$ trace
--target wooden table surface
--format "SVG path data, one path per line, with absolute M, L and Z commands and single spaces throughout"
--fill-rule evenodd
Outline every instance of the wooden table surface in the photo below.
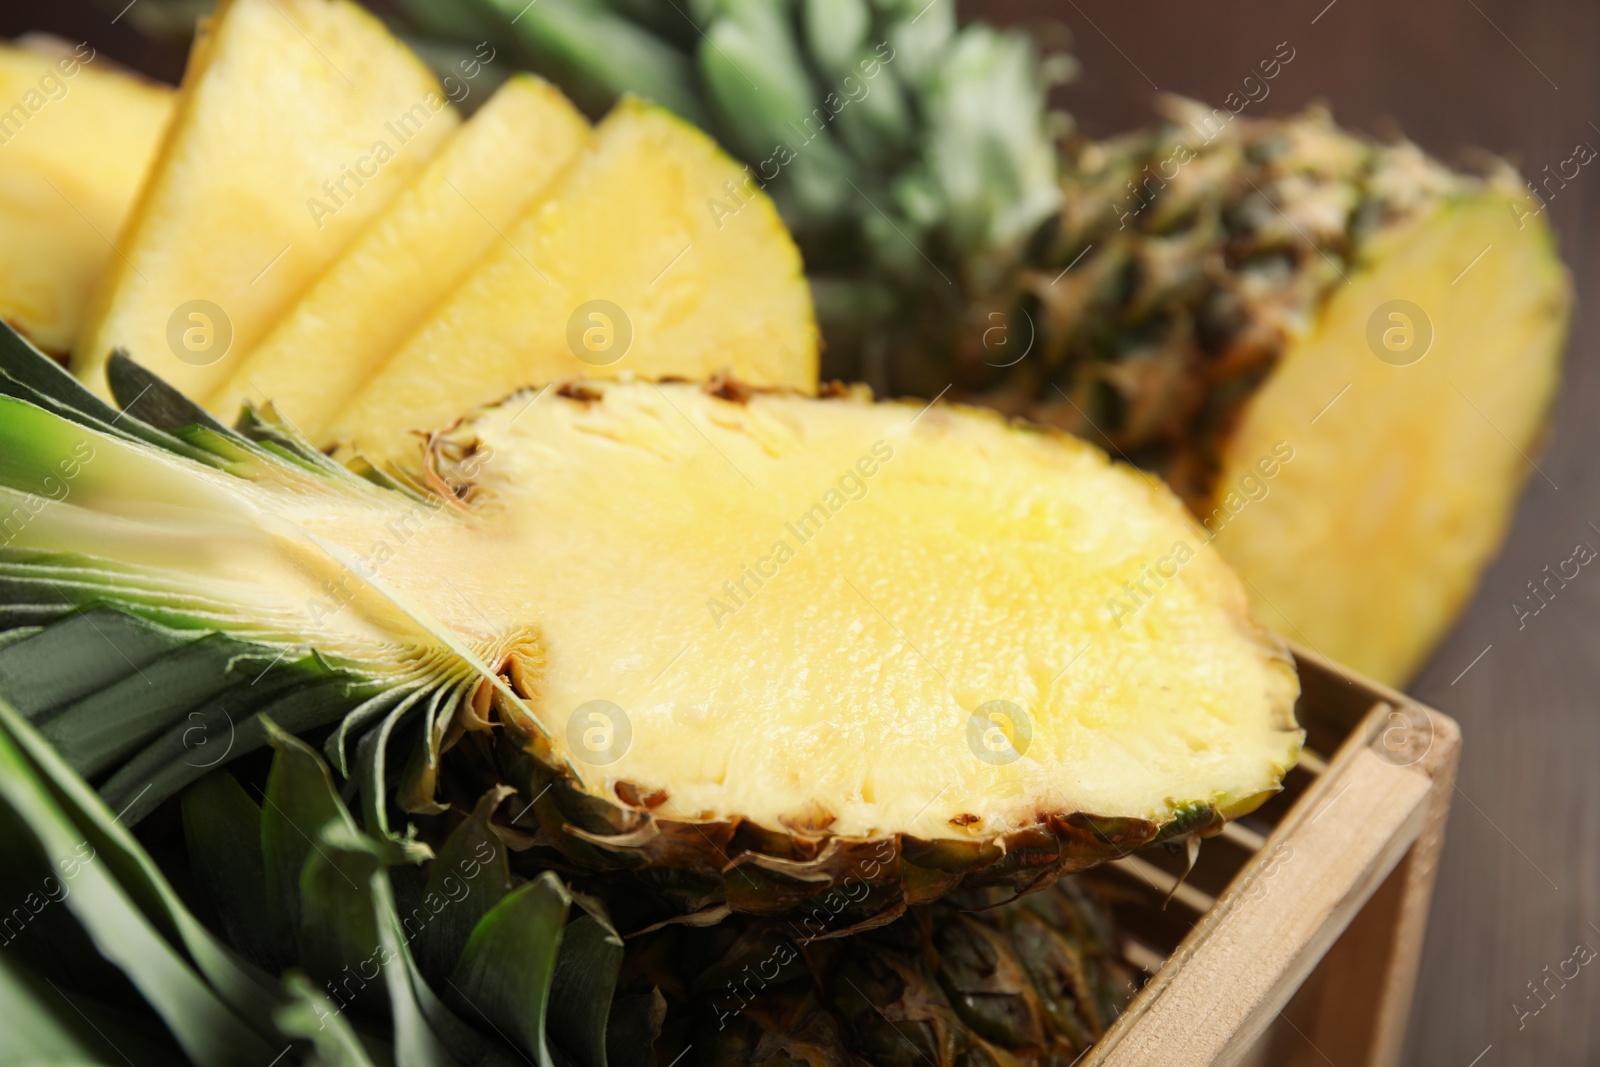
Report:
M 1463 767 L 1449 826 L 1405 1062 L 1438 1067 L 1600 1064 L 1600 958 L 1564 984 L 1550 977 L 1543 1009 L 1530 991 L 1586 946 L 1600 953 L 1600 575 L 1579 577 L 1522 630 L 1511 604 L 1545 565 L 1568 558 L 1578 540 L 1600 547 L 1600 436 L 1600 263 L 1596 256 L 1600 169 L 1586 169 L 1547 205 L 1579 297 L 1553 436 L 1538 464 L 1557 488 L 1533 474 L 1503 553 L 1486 575 L 1470 609 L 1409 691 L 1459 720 L 1464 734 Z M 963 9 L 998 19 L 1056 17 L 1069 24 L 1083 73 L 1058 97 L 1090 135 L 1102 136 L 1149 122 L 1154 89 L 1183 93 L 1218 106 L 1255 64 L 1287 41 L 1296 58 L 1273 82 L 1261 111 L 1280 113 L 1324 100 L 1344 125 L 1377 132 L 1393 124 L 1442 159 L 1478 145 L 1517 160 L 1527 174 L 1569 158 L 1578 142 L 1600 146 L 1600 4 L 1514 0 L 1261 0 L 1198 3 L 1188 0 L 997 0 Z M 1371 590 L 1374 612 L 1383 611 L 1383 590 Z
M 1532 476 L 1505 551 L 1486 575 L 1472 607 L 1410 690 L 1455 717 L 1465 733 L 1464 761 L 1425 953 L 1406 1062 L 1433 1067 L 1600 1063 L 1600 966 L 1585 966 L 1565 985 L 1550 977 L 1539 1013 L 1528 984 L 1545 980 L 1583 944 L 1600 950 L 1600 578 L 1581 576 L 1522 631 L 1510 604 L 1543 567 L 1569 557 L 1577 540 L 1600 544 L 1600 472 L 1592 458 L 1600 451 L 1599 264 L 1595 255 L 1600 168 L 1586 168 L 1547 207 L 1577 285 L 1578 303 L 1553 439 L 1538 464 L 1558 488 Z M 1600 4 L 1522 0 L 1234 0 L 1215 4 L 1183 0 L 967 0 L 962 10 L 997 20 L 1055 18 L 1069 24 L 1084 72 L 1059 98 L 1090 134 L 1102 136 L 1150 121 L 1155 90 L 1179 92 L 1218 105 L 1259 60 L 1287 41 L 1296 57 L 1272 84 L 1263 114 L 1326 100 L 1344 125 L 1377 132 L 1391 123 L 1443 159 L 1475 145 L 1515 158 L 1528 173 L 1567 159 L 1579 142 L 1600 146 Z M 39 26 L 90 39 L 119 60 L 176 78 L 182 55 L 149 51 L 84 5 L 0 2 L 0 36 Z M 1373 589 L 1373 610 L 1383 611 L 1383 590 Z

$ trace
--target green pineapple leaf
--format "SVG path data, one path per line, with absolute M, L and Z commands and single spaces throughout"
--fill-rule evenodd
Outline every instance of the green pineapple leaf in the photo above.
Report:
M 535 1057 L 539 1067 L 555 1067 L 545 1036 L 552 978 L 572 896 L 553 873 L 546 872 L 505 897 L 477 924 L 448 983 L 451 999 L 466 1015 L 478 1017 L 491 1028 L 507 1036 L 527 1056 Z

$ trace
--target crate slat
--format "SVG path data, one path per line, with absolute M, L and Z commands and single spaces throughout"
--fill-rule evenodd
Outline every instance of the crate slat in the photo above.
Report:
M 1335 755 L 1297 772 L 1306 783 L 1265 839 L 1247 829 L 1226 836 L 1229 846 L 1255 852 L 1213 905 L 1209 893 L 1180 885 L 1171 902 L 1203 913 L 1104 1038 L 1081 1061 L 1082 1067 L 1178 1067 L 1237 1064 L 1249 1054 L 1314 968 L 1318 970 L 1316 1022 L 1308 1033 L 1286 1021 L 1301 1038 L 1306 1062 L 1390 1067 L 1398 1062 L 1459 754 L 1460 734 L 1453 720 L 1304 650 L 1295 649 L 1304 687 L 1298 714 L 1309 736 Z M 1146 888 L 1154 908 L 1172 891 L 1176 875 L 1150 859 L 1130 857 L 1113 872 Z M 1147 968 L 1161 959 L 1162 947 L 1145 935 L 1141 945 Z

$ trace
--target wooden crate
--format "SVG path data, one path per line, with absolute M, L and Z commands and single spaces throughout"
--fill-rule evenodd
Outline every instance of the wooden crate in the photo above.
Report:
M 1389 1067 L 1399 1062 L 1459 753 L 1460 733 L 1453 720 L 1306 650 L 1295 648 L 1303 690 L 1296 712 L 1307 733 L 1306 753 L 1278 797 L 1203 845 L 1190 873 L 1178 883 L 1189 857 L 1178 848 L 1129 855 L 1100 876 L 1122 927 L 1129 932 L 1128 957 L 1151 977 L 1102 1041 L 1082 1058 L 1080 1067 L 1336 1064 L 1340 1067 Z

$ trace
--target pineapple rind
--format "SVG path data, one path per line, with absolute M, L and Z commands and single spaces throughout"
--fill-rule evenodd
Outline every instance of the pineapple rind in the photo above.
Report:
M 1037 334 L 1030 357 L 1007 369 L 971 335 L 961 359 L 983 402 L 1081 434 L 1162 475 L 1187 502 L 1249 584 L 1258 619 L 1385 683 L 1399 684 L 1413 674 L 1460 610 L 1504 531 L 1548 412 L 1570 309 L 1570 292 L 1540 208 L 1507 165 L 1490 160 L 1481 176 L 1452 172 L 1406 141 L 1382 145 L 1339 129 L 1322 108 L 1282 119 L 1220 119 L 1200 104 L 1168 100 L 1169 124 L 1079 149 L 1054 247 L 997 306 L 1028 314 Z M 1367 318 L 1386 300 L 1421 302 L 1443 321 L 1459 310 L 1479 324 L 1447 340 L 1448 322 L 1438 321 L 1432 352 L 1414 366 L 1391 366 L 1370 347 Z M 1377 485 L 1384 470 L 1407 483 L 1398 506 Z

